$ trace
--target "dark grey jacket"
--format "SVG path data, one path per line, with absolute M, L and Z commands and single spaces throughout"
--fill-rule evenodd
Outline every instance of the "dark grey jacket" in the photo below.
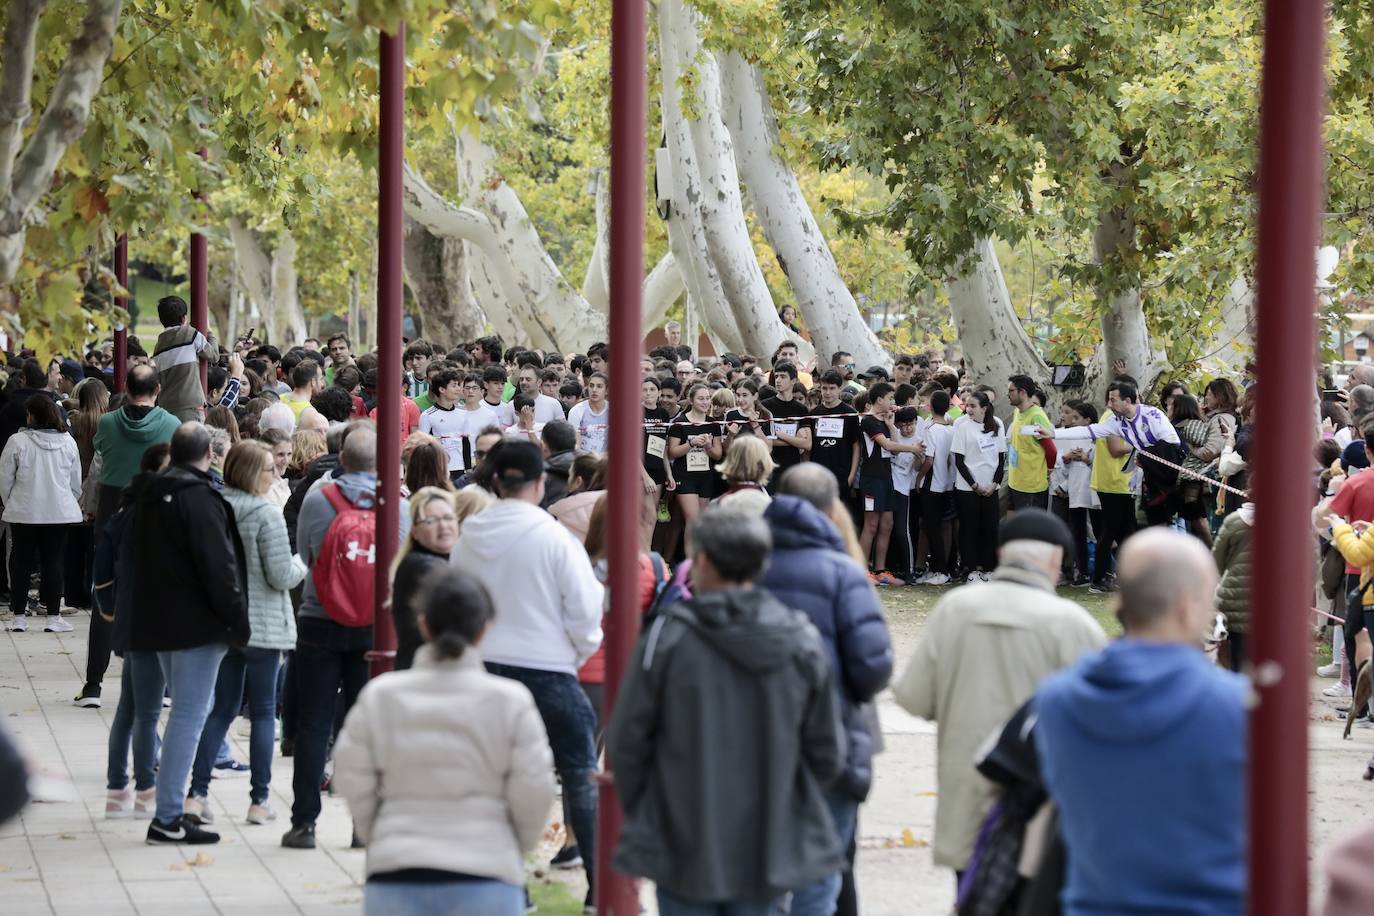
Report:
M 691 900 L 767 899 L 810 884 L 842 868 L 844 858 L 821 790 L 843 773 L 845 748 L 837 699 L 830 686 L 830 673 L 818 634 L 803 614 L 785 607 L 761 589 L 748 587 L 704 594 L 666 609 L 642 636 L 627 671 L 609 728 L 607 750 L 627 820 L 613 864 L 622 872 L 652 879 L 659 886 Z

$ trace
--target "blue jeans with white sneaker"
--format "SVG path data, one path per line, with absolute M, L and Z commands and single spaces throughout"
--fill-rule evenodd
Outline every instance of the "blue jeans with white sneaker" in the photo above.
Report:
M 162 754 L 157 781 L 156 819 L 163 823 L 179 820 L 184 812 L 184 800 L 189 775 L 211 707 L 220 664 L 229 647 L 220 643 L 183 650 L 158 652 L 158 658 L 171 693 L 172 707 L 164 733 Z
M 119 701 L 111 725 L 108 747 L 107 790 L 125 790 L 129 780 L 128 758 L 131 744 L 133 752 L 133 772 L 135 788 L 141 791 L 154 787 L 158 764 L 157 727 L 161 712 L 164 680 L 157 653 L 146 651 L 126 651 L 123 658 Z
M 203 798 L 208 792 L 216 757 L 230 725 L 239 712 L 243 698 L 247 696 L 251 726 L 250 745 L 250 765 L 251 771 L 250 802 L 263 805 L 268 799 L 275 734 L 276 684 L 282 654 L 279 650 L 248 648 L 229 650 L 220 664 L 213 708 L 206 722 L 193 768 L 190 795 Z

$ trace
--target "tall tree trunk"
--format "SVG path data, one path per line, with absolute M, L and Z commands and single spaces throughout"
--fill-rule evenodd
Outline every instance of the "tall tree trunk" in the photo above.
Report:
M 258 234 L 237 217 L 231 217 L 226 221 L 234 248 L 234 257 L 243 290 L 256 305 L 269 341 L 283 349 L 300 343 L 308 334 L 306 320 L 298 299 L 298 280 L 294 265 L 297 245 L 293 235 L 285 229 L 278 231 L 277 247 L 269 255 Z
M 1136 287 L 1128 290 L 1103 290 L 1106 305 L 1101 322 L 1103 337 L 1103 360 L 1108 367 L 1122 362 L 1127 372 L 1138 380 L 1147 389 L 1159 374 L 1165 363 L 1165 354 L 1152 348 L 1146 326 L 1140 289 Z M 1095 259 L 1100 264 L 1135 246 L 1135 227 L 1129 215 L 1123 210 L 1112 210 L 1102 214 L 1093 237 Z
M 420 334 L 428 340 L 467 341 L 482 336 L 483 318 L 469 287 L 465 245 L 462 240 L 437 236 L 409 215 L 406 219 L 404 254 L 406 278 L 414 296 L 420 320 Z
M 734 51 L 718 55 L 724 85 L 723 106 L 737 151 L 739 165 L 753 209 L 791 287 L 812 336 L 812 342 L 823 360 L 839 349 L 851 352 L 860 366 L 890 365 L 892 360 L 860 313 L 793 171 L 778 152 L 782 141 L 761 70 Z

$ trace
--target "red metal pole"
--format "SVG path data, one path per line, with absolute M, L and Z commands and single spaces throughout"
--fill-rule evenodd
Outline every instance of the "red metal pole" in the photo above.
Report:
M 401 22 L 393 34 L 382 33 L 380 45 L 378 350 L 379 358 L 377 465 L 378 469 L 377 550 L 375 575 L 376 603 L 373 650 L 369 655 L 371 675 L 375 676 L 393 669 L 396 641 L 390 606 L 390 569 L 399 538 L 400 464 L 401 441 L 397 433 L 401 418 L 402 300 L 403 293 L 402 258 L 403 230 L 402 173 L 404 138 L 404 102 L 405 26 Z
M 640 360 L 642 352 L 641 287 L 644 270 L 644 243 L 646 127 L 646 0 L 614 0 L 611 24 L 610 278 L 609 341 L 613 395 L 610 407 L 608 500 L 615 509 L 609 516 L 608 544 L 610 609 L 605 625 L 606 667 L 604 706 L 608 718 L 639 632 L 639 510 L 641 495 L 642 408 L 640 394 Z M 597 839 L 597 909 L 600 916 L 636 916 L 640 912 L 636 880 L 613 871 L 610 863 L 621 833 L 622 813 L 610 773 L 601 781 Z
M 190 320 L 192 325 L 203 334 L 208 333 L 208 239 L 203 233 L 193 233 L 191 238 L 190 259 Z M 208 361 L 199 361 L 199 367 L 202 390 L 207 389 Z M 208 150 L 201 147 L 200 154 L 202 159 L 208 158 Z M 204 197 L 198 193 L 197 198 Z
M 125 321 L 116 326 L 113 338 L 113 392 L 119 393 L 124 391 L 127 371 L 127 342 L 128 332 Z M 124 289 L 128 290 L 128 233 L 122 233 L 117 237 L 114 260 L 114 272 L 117 281 Z M 128 296 L 118 296 L 115 300 L 116 306 L 125 310 L 127 315 L 128 305 Z
M 1255 916 L 1305 916 L 1308 903 L 1308 733 L 1310 646 L 1306 614 L 1294 612 L 1309 606 L 1311 594 L 1311 439 L 1293 433 L 1293 422 L 1314 416 L 1312 383 L 1315 347 L 1315 259 L 1323 184 L 1322 147 L 1324 5 L 1316 0 L 1267 0 L 1265 10 L 1259 165 L 1259 225 L 1257 258 L 1259 395 L 1254 476 L 1256 515 L 1253 597 L 1254 643 L 1252 662 L 1259 700 L 1250 718 L 1249 789 L 1249 912 Z

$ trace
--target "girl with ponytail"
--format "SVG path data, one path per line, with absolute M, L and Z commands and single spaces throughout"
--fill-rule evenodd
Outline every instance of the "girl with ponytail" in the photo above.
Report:
M 362 690 L 336 742 L 333 784 L 350 806 L 357 836 L 367 844 L 364 914 L 471 912 L 518 916 L 524 912 L 524 858 L 540 838 L 554 796 L 553 761 L 542 721 L 529 690 L 519 682 L 486 673 L 478 648 L 494 616 L 492 600 L 479 580 L 460 570 L 443 565 L 421 581 L 415 603 L 425 644 L 415 653 L 413 668 L 376 677 Z

